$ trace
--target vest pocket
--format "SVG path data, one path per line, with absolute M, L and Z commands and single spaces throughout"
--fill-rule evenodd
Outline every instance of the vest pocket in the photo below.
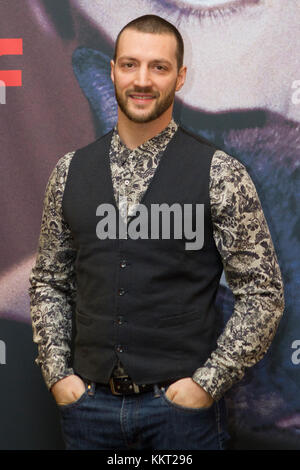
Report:
M 171 315 L 165 316 L 159 319 L 159 326 L 163 326 L 170 327 L 174 326 L 183 325 L 187 323 L 201 319 L 201 312 L 198 310 L 194 310 L 192 311 L 186 312 L 173 314 Z

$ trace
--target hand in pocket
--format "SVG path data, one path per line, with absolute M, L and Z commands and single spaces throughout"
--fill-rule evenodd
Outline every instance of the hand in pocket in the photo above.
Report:
M 86 385 L 80 377 L 76 375 L 70 375 L 58 381 L 51 387 L 51 391 L 58 406 L 59 405 L 68 405 L 78 400 L 82 396 L 86 389 Z

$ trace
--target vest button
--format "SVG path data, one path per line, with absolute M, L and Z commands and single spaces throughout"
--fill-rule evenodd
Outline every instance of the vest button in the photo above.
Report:
M 120 315 L 117 319 L 117 323 L 118 325 L 122 325 L 123 323 L 123 317 L 121 316 Z
M 123 268 L 125 268 L 127 266 L 127 262 L 126 259 L 123 259 L 120 263 L 120 267 Z
M 117 352 L 122 353 L 123 352 L 123 348 L 122 345 L 116 345 L 115 348 Z
M 118 292 L 119 296 L 123 296 L 125 293 L 125 289 L 121 288 L 120 288 Z

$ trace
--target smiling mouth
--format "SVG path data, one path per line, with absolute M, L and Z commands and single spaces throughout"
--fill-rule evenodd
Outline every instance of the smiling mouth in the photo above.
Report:
M 134 100 L 143 101 L 149 101 L 155 98 L 153 95 L 140 95 L 130 94 L 129 97 Z

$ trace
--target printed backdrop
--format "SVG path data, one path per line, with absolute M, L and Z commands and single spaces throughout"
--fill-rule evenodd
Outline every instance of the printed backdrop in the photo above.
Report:
M 82 147 L 112 128 L 116 120 L 116 106 L 109 74 L 109 63 L 117 33 L 130 19 L 149 13 L 159 14 L 179 27 L 185 42 L 185 62 L 188 68 L 187 82 L 177 96 L 174 117 L 190 130 L 207 138 L 246 166 L 257 188 L 271 233 L 284 279 L 286 308 L 274 342 L 263 360 L 247 372 L 245 378 L 226 395 L 234 449 L 300 449 L 300 351 L 299 286 L 299 181 L 297 173 L 300 151 L 300 64 L 299 45 L 300 4 L 298 0 L 117 0 L 0 0 L 0 92 L 1 198 L 0 317 L 0 449 L 63 449 L 56 406 L 42 379 L 39 368 L 35 365 L 36 347 L 32 342 L 28 290 L 28 277 L 34 262 L 40 227 L 44 191 L 51 172 L 59 158 L 69 151 Z M 222 276 L 217 304 L 225 322 L 232 312 L 234 299 Z

